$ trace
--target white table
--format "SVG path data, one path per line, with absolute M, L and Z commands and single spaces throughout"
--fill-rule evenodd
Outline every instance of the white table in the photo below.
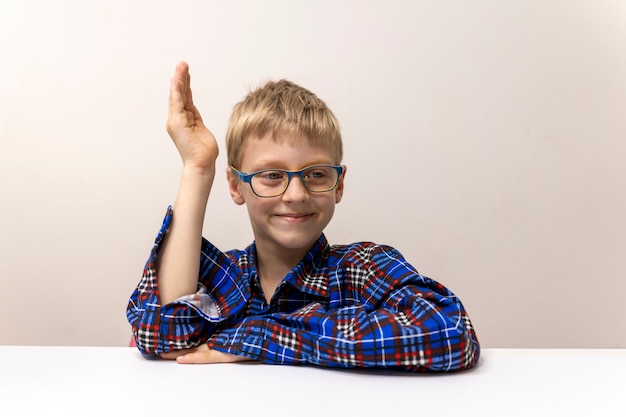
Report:
M 179 365 L 171 361 L 145 359 L 133 348 L 91 347 L 34 347 L 0 346 L 0 416 L 44 415 L 189 416 L 425 416 L 626 416 L 626 350 L 566 350 L 484 349 L 478 368 L 457 374 L 417 374 L 377 371 L 323 369 L 311 367 L 277 366 L 250 363 L 207 365 Z

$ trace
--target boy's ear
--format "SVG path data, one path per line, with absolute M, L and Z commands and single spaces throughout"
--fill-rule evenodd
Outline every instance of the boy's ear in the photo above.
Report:
M 343 171 L 339 179 L 337 186 L 335 190 L 335 199 L 336 204 L 340 202 L 342 198 L 344 189 L 344 180 L 347 170 L 347 168 L 344 164 L 343 169 Z
M 245 203 L 241 191 L 241 182 L 237 176 L 233 173 L 229 166 L 227 168 L 227 178 L 229 190 L 231 197 L 236 204 L 241 205 Z

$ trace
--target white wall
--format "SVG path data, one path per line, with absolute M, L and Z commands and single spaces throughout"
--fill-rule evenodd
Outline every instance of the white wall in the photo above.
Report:
M 0 11 L 0 344 L 126 345 L 130 330 L 124 316 L 127 300 L 139 277 L 167 205 L 174 201 L 181 164 L 164 128 L 169 80 L 179 59 L 190 62 L 197 104 L 222 144 L 230 109 L 249 89 L 265 80 L 286 77 L 314 91 L 330 105 L 342 123 L 348 170 L 346 194 L 327 233 L 333 244 L 365 239 L 395 245 L 424 274 L 439 280 L 463 298 L 485 347 L 626 347 L 626 191 L 626 2 L 602 0 L 294 1 L 159 1 L 1 0 Z M 225 150 L 219 160 L 220 175 L 209 203 L 204 234 L 224 249 L 246 246 L 252 240 L 245 209 L 231 203 L 224 181 Z

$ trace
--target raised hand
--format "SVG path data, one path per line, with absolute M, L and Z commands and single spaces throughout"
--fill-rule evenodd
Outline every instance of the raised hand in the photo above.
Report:
M 202 173 L 214 173 L 215 167 L 215 162 L 219 152 L 216 140 L 213 135 L 206 127 L 198 110 L 193 102 L 190 80 L 189 67 L 186 62 L 180 62 L 177 66 L 170 84 L 169 111 L 166 127 L 180 154 L 185 168 L 197 169 Z
M 200 253 L 202 241 L 202 229 L 206 207 L 215 175 L 216 160 L 219 150 L 214 136 L 206 127 L 198 110 L 194 105 L 191 90 L 188 63 L 180 62 L 170 83 L 169 112 L 166 127 L 182 158 L 183 168 L 179 190 L 173 209 L 175 214 L 161 247 L 159 256 L 156 261 L 157 278 L 160 302 L 164 305 L 184 295 L 192 294 L 197 291 Z

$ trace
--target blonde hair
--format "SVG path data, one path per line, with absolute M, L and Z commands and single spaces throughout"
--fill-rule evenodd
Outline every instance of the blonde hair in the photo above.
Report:
M 235 105 L 229 123 L 226 135 L 226 145 L 228 162 L 229 166 L 239 168 L 243 157 L 242 153 L 247 139 L 252 136 L 263 137 L 269 134 L 272 140 L 295 140 L 300 135 L 305 135 L 309 142 L 316 146 L 326 147 L 333 152 L 336 165 L 340 164 L 343 154 L 341 134 L 338 121 L 332 112 L 323 101 L 310 91 L 284 79 L 276 82 L 271 81 L 256 90 L 249 92 L 243 100 Z

